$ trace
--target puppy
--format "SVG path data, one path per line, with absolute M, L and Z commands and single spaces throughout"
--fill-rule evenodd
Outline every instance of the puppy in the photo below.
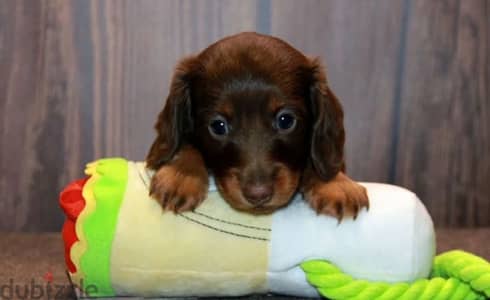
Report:
M 255 33 L 241 33 L 216 42 L 197 55 L 185 59 L 179 63 L 174 74 L 165 106 L 158 118 L 156 125 L 157 136 L 146 158 L 147 166 L 156 171 L 152 179 L 150 193 L 164 209 L 177 213 L 195 209 L 206 196 L 208 188 L 208 172 L 214 175 L 218 189 L 225 200 L 235 209 L 255 214 L 266 214 L 286 205 L 297 191 L 302 192 L 305 199 L 317 213 L 332 215 L 340 220 L 345 216 L 356 217 L 361 208 L 368 207 L 368 198 L 365 189 L 345 175 L 343 111 L 340 103 L 328 86 L 323 68 L 317 59 L 310 59 L 280 39 Z

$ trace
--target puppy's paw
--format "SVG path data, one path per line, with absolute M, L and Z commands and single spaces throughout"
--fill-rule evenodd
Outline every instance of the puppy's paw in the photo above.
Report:
M 304 196 L 314 210 L 319 214 L 324 214 L 336 217 L 339 222 L 345 217 L 352 217 L 356 219 L 360 210 L 363 208 L 369 209 L 369 202 L 366 190 L 363 186 L 353 181 L 341 172 L 331 181 L 318 183 L 305 192 Z
M 184 172 L 173 165 L 164 165 L 153 176 L 150 187 L 150 194 L 155 200 L 159 202 L 163 209 L 177 213 L 194 210 L 206 197 L 208 189 L 208 179 L 207 174 L 190 173 Z

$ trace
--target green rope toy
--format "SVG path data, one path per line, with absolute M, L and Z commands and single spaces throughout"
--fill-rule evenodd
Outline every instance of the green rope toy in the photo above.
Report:
M 344 273 L 338 268 L 327 261 L 319 260 L 313 260 L 302 263 L 301 267 L 306 274 L 308 282 L 317 288 L 318 292 L 324 297 L 334 300 L 388 300 L 392 299 L 403 300 L 449 300 L 490 299 L 490 263 L 484 259 L 472 254 L 458 250 L 454 250 L 435 256 L 432 273 L 429 279 L 420 279 L 411 283 L 395 283 L 371 282 L 364 280 L 357 280 Z

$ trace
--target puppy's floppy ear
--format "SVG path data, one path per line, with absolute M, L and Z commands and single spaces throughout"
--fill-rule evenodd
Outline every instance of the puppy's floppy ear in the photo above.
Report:
M 311 112 L 313 116 L 310 157 L 312 165 L 320 177 L 328 181 L 339 172 L 344 170 L 344 152 L 345 134 L 343 122 L 343 110 L 340 102 L 328 86 L 324 69 L 318 59 L 311 59 L 309 70 L 310 74 L 309 97 Z
M 193 129 L 192 107 L 191 94 L 191 87 L 193 79 L 196 75 L 199 66 L 197 57 L 190 57 L 181 61 L 176 68 L 172 80 L 168 96 L 163 110 L 160 113 L 155 128 L 157 132 L 157 136 L 151 147 L 146 159 L 147 167 L 156 170 L 165 163 L 172 159 L 183 143 L 185 143 Z

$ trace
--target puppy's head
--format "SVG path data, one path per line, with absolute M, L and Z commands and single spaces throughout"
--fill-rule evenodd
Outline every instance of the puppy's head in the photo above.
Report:
M 311 164 L 321 178 L 328 179 L 338 172 L 343 164 L 343 146 L 344 142 L 343 113 L 338 101 L 327 85 L 324 73 L 317 60 L 311 60 L 283 41 L 272 37 L 251 33 L 243 33 L 222 40 L 212 45 L 196 56 L 185 59 L 177 67 L 164 110 L 160 114 L 156 127 L 158 135 L 147 157 L 148 166 L 155 169 L 171 159 L 183 144 L 193 144 L 202 154 L 207 166 L 215 177 L 217 185 L 223 197 L 236 209 L 256 213 L 269 213 L 288 203 L 299 185 L 303 171 L 307 164 Z

